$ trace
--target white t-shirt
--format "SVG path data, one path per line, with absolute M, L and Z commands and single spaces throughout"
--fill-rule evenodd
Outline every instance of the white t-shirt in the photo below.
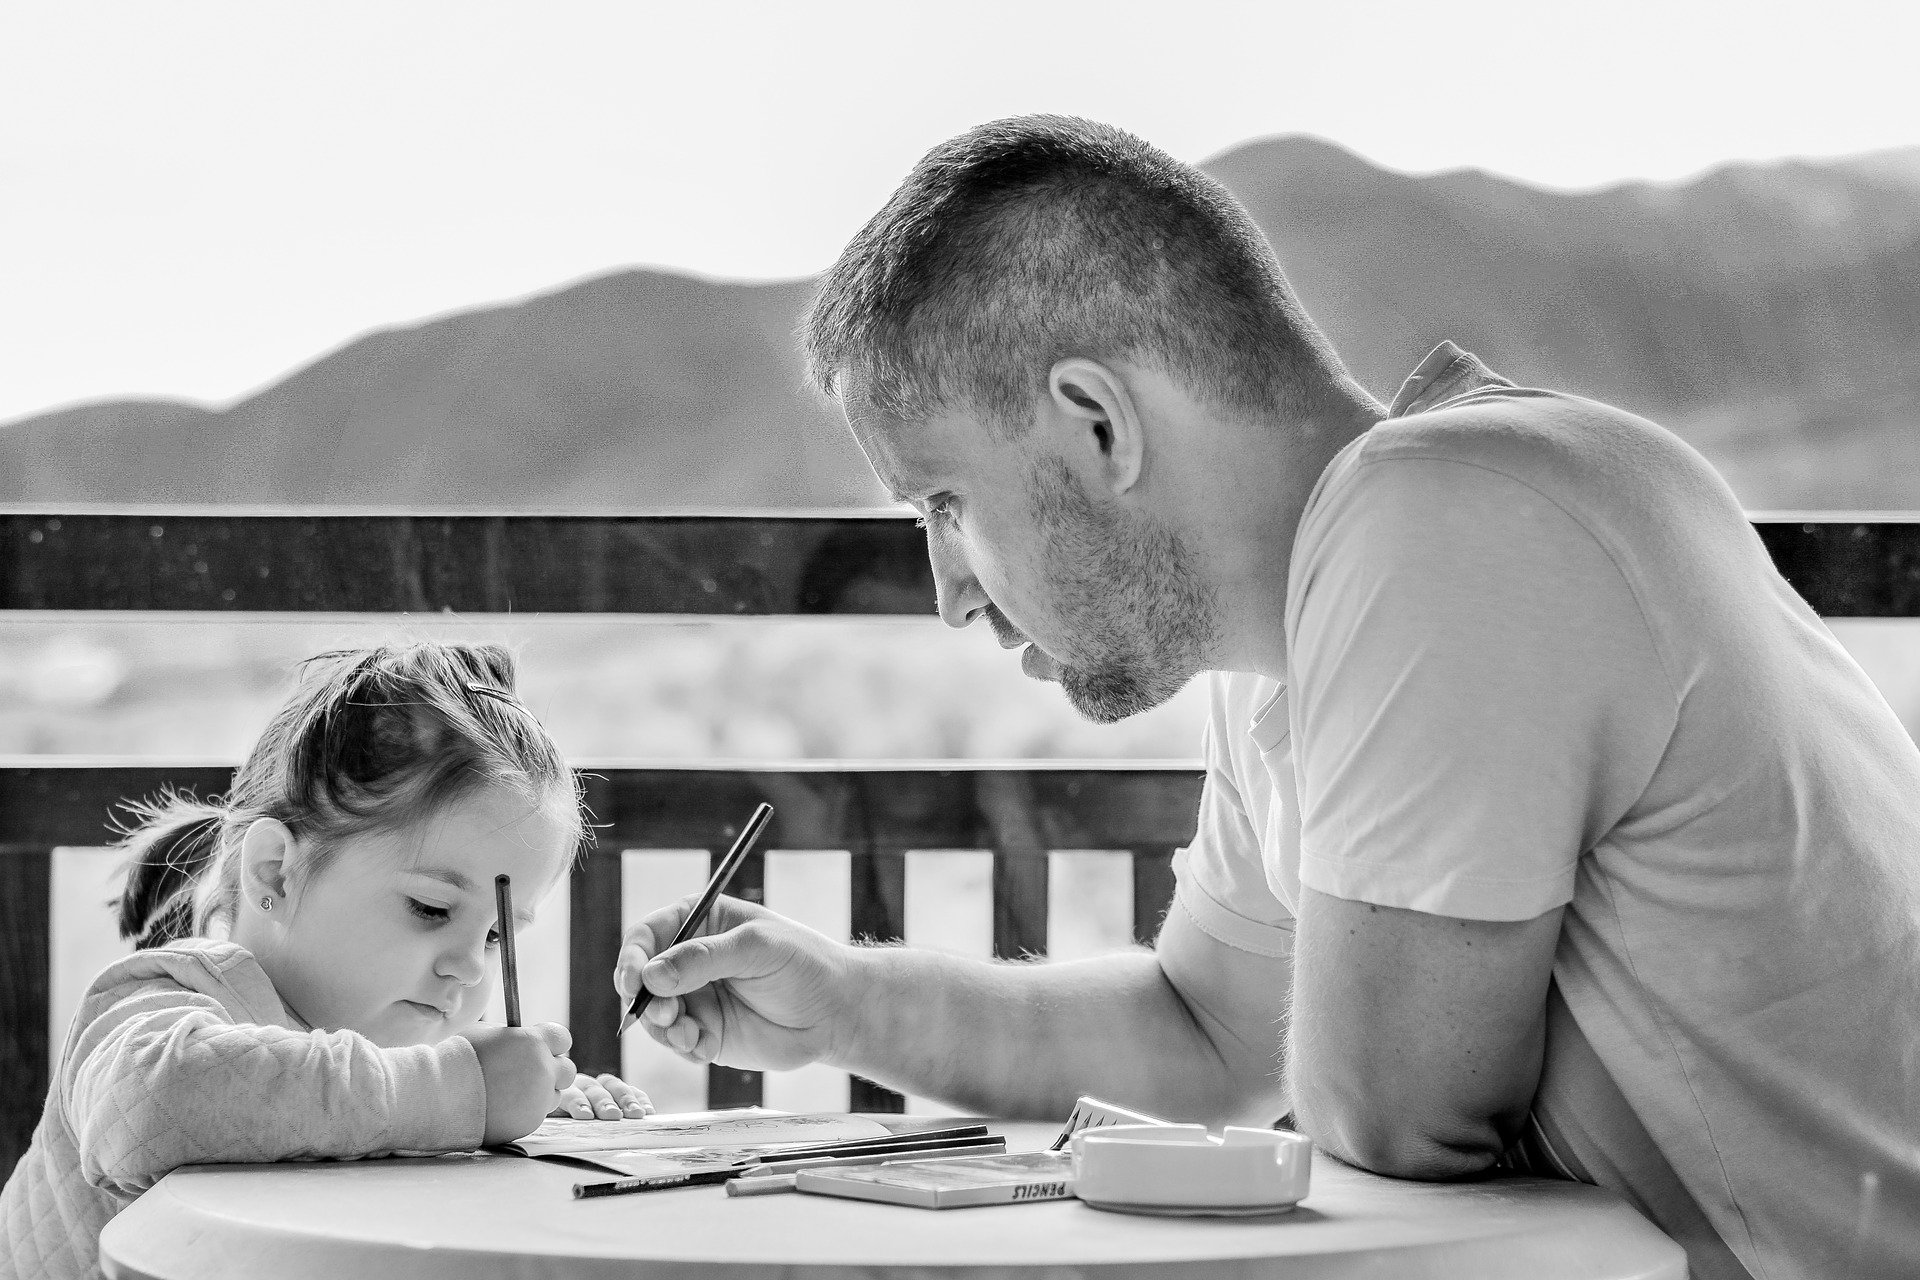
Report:
M 1248 952 L 1288 953 L 1300 884 L 1345 899 L 1481 920 L 1521 920 L 1567 905 L 1555 962 L 1546 1065 L 1529 1132 L 1532 1157 L 1623 1192 L 1687 1247 L 1696 1277 L 1739 1273 L 1727 1252 L 1763 1280 L 1920 1270 L 1920 752 L 1863 672 L 1777 571 L 1731 491 L 1698 453 L 1653 423 L 1579 397 L 1512 387 L 1447 343 L 1408 382 L 1389 417 L 1338 454 L 1321 478 L 1299 523 L 1287 600 L 1288 681 L 1215 675 L 1200 829 L 1178 864 L 1178 903 L 1209 935 Z

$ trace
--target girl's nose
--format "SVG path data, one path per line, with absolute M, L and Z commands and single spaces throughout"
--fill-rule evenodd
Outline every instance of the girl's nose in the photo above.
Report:
M 436 966 L 436 972 L 440 976 L 454 980 L 466 986 L 476 986 L 486 974 L 486 956 L 484 936 L 461 945 L 451 945 L 442 951 Z

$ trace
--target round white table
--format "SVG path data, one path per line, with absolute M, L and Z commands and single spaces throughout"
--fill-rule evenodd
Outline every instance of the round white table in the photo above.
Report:
M 720 1280 L 877 1280 L 880 1276 L 983 1280 L 1311 1277 L 1614 1280 L 1685 1280 L 1682 1250 L 1613 1194 L 1593 1187 L 1523 1178 L 1441 1186 L 1380 1178 L 1316 1154 L 1311 1195 L 1294 1211 L 1265 1219 L 1174 1219 L 1105 1212 L 1070 1200 L 936 1211 L 802 1194 L 731 1198 L 715 1185 L 588 1200 L 572 1199 L 571 1184 L 596 1178 L 587 1169 L 498 1155 L 334 1163 L 186 1167 L 172 1173 L 109 1224 L 101 1237 L 101 1264 L 111 1280 L 537 1280 Z M 1054 1125 L 996 1124 L 1014 1150 L 1037 1150 L 1052 1140 Z

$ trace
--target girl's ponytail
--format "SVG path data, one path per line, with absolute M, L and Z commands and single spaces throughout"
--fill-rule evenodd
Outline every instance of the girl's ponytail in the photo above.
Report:
M 120 847 L 126 851 L 125 882 L 119 903 L 119 932 L 123 939 L 133 939 L 136 950 L 157 947 L 194 934 L 196 888 L 199 878 L 219 850 L 225 810 L 219 806 L 175 793 L 165 793 L 156 801 L 128 802 L 136 823 L 125 831 Z

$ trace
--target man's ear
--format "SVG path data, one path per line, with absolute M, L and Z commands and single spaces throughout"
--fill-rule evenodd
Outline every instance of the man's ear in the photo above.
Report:
M 289 878 L 295 847 L 294 835 L 282 821 L 264 816 L 251 822 L 242 836 L 240 885 L 242 898 L 258 904 L 263 898 L 271 900 L 276 907 L 288 906 Z
M 1144 467 L 1146 442 L 1139 411 L 1124 381 L 1108 366 L 1080 356 L 1057 361 L 1049 372 L 1048 391 L 1054 416 L 1077 429 L 1079 447 L 1068 456 L 1075 462 L 1094 461 L 1108 489 L 1115 494 L 1127 492 L 1138 480 Z

